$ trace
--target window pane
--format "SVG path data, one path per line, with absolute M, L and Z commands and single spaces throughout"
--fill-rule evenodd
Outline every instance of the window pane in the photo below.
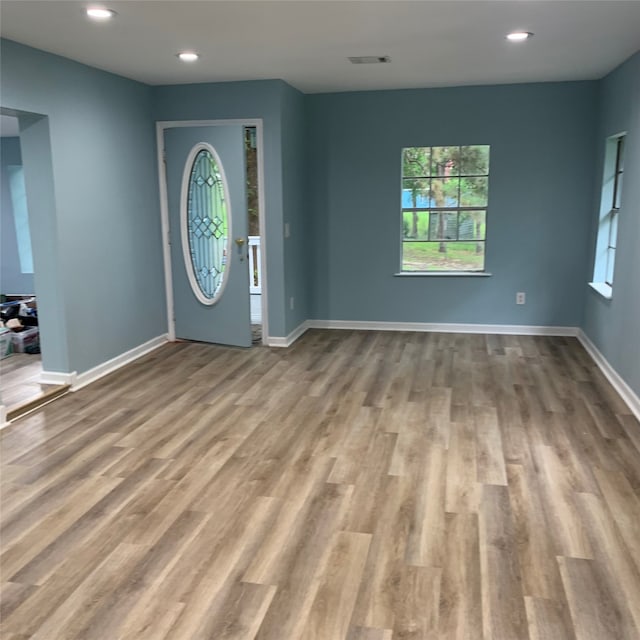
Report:
M 431 151 L 429 147 L 412 147 L 403 149 L 403 176 L 426 176 L 430 174 L 430 163 Z
M 429 230 L 429 212 L 404 211 L 403 214 L 403 239 L 409 239 L 428 240 Z
M 402 271 L 429 271 L 432 260 L 433 248 L 437 251 L 437 244 L 425 242 L 403 242 L 402 246 L 403 250 L 402 267 Z
M 613 210 L 610 214 L 610 222 L 609 235 L 608 246 L 614 248 L 618 247 L 617 246 L 618 218 L 618 213 Z
M 431 179 L 431 195 L 433 202 L 433 206 L 437 208 L 446 207 L 458 207 L 458 192 L 460 180 L 459 178 L 449 178 L 447 179 Z
M 431 212 L 430 217 L 430 221 L 429 240 L 453 240 L 457 239 L 457 212 Z
M 402 208 L 430 207 L 429 192 L 429 179 L 404 179 L 403 184 Z
M 476 145 L 474 146 L 463 146 L 460 150 L 460 175 L 488 175 L 489 171 L 489 145 Z
M 455 176 L 459 175 L 459 165 L 460 147 L 433 147 L 431 158 L 431 171 L 433 176 Z
M 403 242 L 403 260 L 402 267 L 403 271 L 482 271 L 484 267 L 484 242 Z
M 618 171 L 624 171 L 624 155 L 625 139 L 625 135 L 618 137 L 618 155 L 619 157 L 617 163 L 617 167 Z
M 458 240 L 484 240 L 486 232 L 486 211 L 462 211 L 459 216 L 458 235 Z
M 621 205 L 621 198 L 623 179 L 623 173 L 618 173 L 616 179 L 615 186 L 613 208 L 619 209 Z
M 607 248 L 607 262 L 605 278 L 605 282 L 610 285 L 614 284 L 613 283 L 613 279 L 615 259 L 615 248 Z
M 477 178 L 461 178 L 460 193 L 460 206 L 471 206 L 486 207 L 488 198 L 488 178 L 483 177 Z
M 34 273 L 28 213 L 23 167 L 20 165 L 8 165 L 7 169 L 9 176 L 9 188 L 13 211 L 16 234 L 19 259 L 21 273 L 30 274 Z

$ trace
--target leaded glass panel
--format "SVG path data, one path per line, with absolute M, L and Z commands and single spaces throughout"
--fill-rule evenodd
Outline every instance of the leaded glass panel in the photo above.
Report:
M 188 239 L 189 253 L 194 277 L 202 295 L 208 300 L 214 300 L 222 285 L 226 269 L 228 237 L 228 225 L 227 196 L 221 170 L 210 150 L 202 147 L 196 154 L 191 168 L 188 186 L 187 201 L 186 231 Z

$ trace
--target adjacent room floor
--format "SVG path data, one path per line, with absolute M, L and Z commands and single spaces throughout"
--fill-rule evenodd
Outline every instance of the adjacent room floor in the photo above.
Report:
M 18 421 L 2 432 L 2 638 L 163 639 L 353 640 L 446 639 L 498 640 L 637 639 L 640 635 L 640 426 L 575 338 L 564 338 L 311 330 L 289 349 L 234 349 L 187 343 L 168 344 L 129 366 Z
M 19 415 L 57 395 L 67 389 L 67 385 L 53 385 L 39 383 L 42 372 L 42 364 L 40 355 L 23 353 L 14 353 L 0 361 L 0 395 L 10 417 Z

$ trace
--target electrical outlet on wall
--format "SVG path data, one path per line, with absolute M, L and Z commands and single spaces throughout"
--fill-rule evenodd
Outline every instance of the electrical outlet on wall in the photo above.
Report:
M 290 236 L 290 224 L 287 222 L 285 222 L 284 227 L 284 236 L 285 238 L 289 238 Z
M 526 296 L 525 292 L 517 292 L 516 297 L 516 304 L 520 305 L 524 305 L 526 301 Z
M 290 310 L 294 310 L 294 296 L 290 297 Z

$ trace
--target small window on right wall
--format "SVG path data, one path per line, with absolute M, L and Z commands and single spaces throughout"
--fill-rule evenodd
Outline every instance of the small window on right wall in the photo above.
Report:
M 625 133 L 608 138 L 606 142 L 602 190 L 593 277 L 592 287 L 608 299 L 612 295 L 617 242 L 618 223 L 621 207 L 621 199 L 624 168 L 624 153 Z

